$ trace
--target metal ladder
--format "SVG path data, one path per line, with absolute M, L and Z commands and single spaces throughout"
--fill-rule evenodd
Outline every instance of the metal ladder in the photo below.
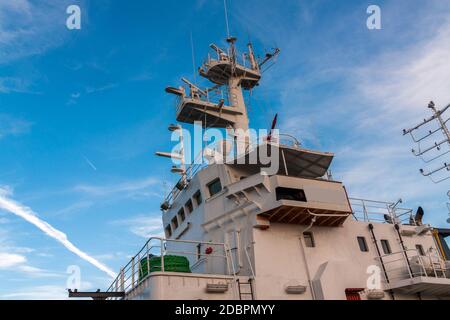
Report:
M 244 283 L 239 280 L 241 279 L 238 279 L 237 282 L 238 286 L 239 298 L 241 300 L 249 300 L 249 299 L 244 299 L 244 297 L 246 297 L 250 296 L 250 301 L 251 300 L 256 300 L 254 299 L 253 284 L 253 279 L 249 279 L 247 283 L 244 282 Z M 242 290 L 247 287 L 248 289 L 249 287 L 250 292 Z

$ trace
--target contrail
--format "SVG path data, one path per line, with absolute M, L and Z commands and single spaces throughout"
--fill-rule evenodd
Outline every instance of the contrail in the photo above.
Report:
M 85 156 L 83 156 L 83 157 L 88 165 L 95 171 L 97 171 L 97 167 Z
M 29 208 L 7 197 L 8 191 L 0 188 L 0 208 L 20 217 L 38 228 L 46 234 L 59 242 L 70 251 L 77 255 L 77 256 L 93 265 L 113 278 L 117 275 L 108 267 L 79 249 L 69 241 L 66 234 L 56 229 L 46 222 L 42 220 Z

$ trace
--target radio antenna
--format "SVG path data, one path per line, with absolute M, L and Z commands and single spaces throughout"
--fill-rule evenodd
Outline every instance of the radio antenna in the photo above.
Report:
M 421 157 L 424 162 L 428 163 L 432 163 L 450 153 L 450 131 L 447 125 L 450 119 L 445 113 L 450 109 L 450 105 L 441 110 L 438 110 L 434 102 L 430 102 L 428 107 L 433 113 L 432 117 L 424 120 L 421 123 L 410 129 L 405 129 L 403 132 L 404 135 L 410 135 L 419 148 L 419 150 L 412 150 L 413 154 L 418 157 Z M 428 177 L 436 184 L 450 179 L 450 175 L 444 173 L 444 177 L 440 174 L 445 171 L 450 172 L 450 163 L 444 160 L 443 164 L 441 163 L 437 168 L 430 171 L 420 170 L 423 176 Z M 432 123 L 437 123 L 438 125 L 437 129 L 430 130 L 425 134 L 419 137 L 415 135 L 418 131 L 426 125 L 431 124 Z M 434 138 L 437 133 L 443 133 L 444 139 L 440 138 L 428 146 L 423 148 L 421 144 L 429 138 Z M 426 160 L 422 157 L 434 151 L 438 153 L 438 155 L 429 160 Z M 437 180 L 435 177 L 439 174 L 440 176 Z M 447 151 L 443 150 L 445 147 Z
M 230 37 L 229 18 L 228 20 L 227 0 L 224 0 L 224 10 L 226 26 L 227 35 L 227 39 L 231 38 Z
M 191 30 L 190 37 L 191 43 L 192 57 L 193 71 L 194 81 L 196 84 L 197 80 L 197 71 L 195 59 L 195 50 L 193 38 L 193 34 Z

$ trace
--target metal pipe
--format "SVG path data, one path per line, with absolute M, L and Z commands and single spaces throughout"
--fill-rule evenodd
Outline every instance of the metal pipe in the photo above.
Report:
M 313 301 L 314 300 L 316 300 L 316 295 L 311 278 L 311 276 L 304 246 L 303 241 L 304 234 L 310 230 L 313 226 L 317 219 L 316 217 L 312 217 L 311 224 L 305 229 L 303 231 L 300 236 L 299 241 L 300 239 L 300 245 L 303 258 L 305 266 L 306 273 L 311 293 Z

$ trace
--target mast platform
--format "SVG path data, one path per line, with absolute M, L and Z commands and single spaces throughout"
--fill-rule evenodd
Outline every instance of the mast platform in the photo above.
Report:
M 241 85 L 243 89 L 249 90 L 257 86 L 261 79 L 261 75 L 259 71 L 248 68 L 238 64 L 234 66 L 231 62 L 227 60 L 221 61 L 213 60 L 209 60 L 200 70 L 200 75 L 208 79 L 212 82 L 219 85 L 228 85 L 229 79 L 233 77 L 239 77 L 241 80 Z
M 177 106 L 177 112 L 176 117 L 178 122 L 189 123 L 191 124 L 197 121 L 200 122 L 209 127 L 223 128 L 232 127 L 236 122 L 238 116 L 242 116 L 242 113 L 236 110 L 236 108 L 225 106 L 221 106 L 215 103 L 205 100 L 188 97 L 181 97 Z

